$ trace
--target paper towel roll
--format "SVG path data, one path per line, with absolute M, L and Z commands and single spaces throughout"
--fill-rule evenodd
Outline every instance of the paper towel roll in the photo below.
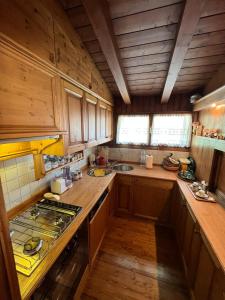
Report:
M 151 155 L 146 155 L 146 160 L 144 161 L 146 161 L 145 165 L 147 169 L 149 169 L 153 168 L 153 156 Z

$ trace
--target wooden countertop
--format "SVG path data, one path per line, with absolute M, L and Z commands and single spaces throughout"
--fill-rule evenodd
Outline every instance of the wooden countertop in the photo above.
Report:
M 88 176 L 85 170 L 82 180 L 74 183 L 73 187 L 62 195 L 60 201 L 71 204 L 82 206 L 82 211 L 70 225 L 62 236 L 57 241 L 47 256 L 40 264 L 30 277 L 27 277 L 21 274 L 18 275 L 22 299 L 28 299 L 40 283 L 43 278 L 67 244 L 86 217 L 103 192 L 112 182 L 116 174 L 116 171 L 105 177 L 99 177 L 99 178 Z M 138 165 L 131 164 L 134 168 L 134 170 L 126 172 L 117 172 L 117 173 L 125 175 L 145 177 L 177 182 L 190 207 L 210 245 L 214 253 L 225 272 L 225 211 L 219 204 L 202 202 L 196 200 L 188 190 L 187 183 L 177 178 L 176 173 L 164 170 L 161 166 L 155 166 L 150 171 Z

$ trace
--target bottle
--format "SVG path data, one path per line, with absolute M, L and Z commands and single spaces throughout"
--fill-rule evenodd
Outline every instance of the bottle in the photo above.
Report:
M 146 151 L 145 150 L 141 150 L 140 164 L 142 166 L 146 165 L 145 164 L 146 155 Z

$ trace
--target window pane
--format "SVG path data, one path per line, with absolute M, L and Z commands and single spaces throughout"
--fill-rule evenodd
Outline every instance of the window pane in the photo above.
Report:
M 151 143 L 152 146 L 162 145 L 180 147 L 189 147 L 190 145 L 191 136 L 192 118 L 191 114 L 171 114 L 169 115 L 154 115 L 153 118 L 152 130 Z
M 130 115 L 126 116 L 121 114 L 118 118 L 117 127 L 117 138 L 116 142 L 119 144 L 148 144 L 149 138 L 149 116 L 147 115 Z

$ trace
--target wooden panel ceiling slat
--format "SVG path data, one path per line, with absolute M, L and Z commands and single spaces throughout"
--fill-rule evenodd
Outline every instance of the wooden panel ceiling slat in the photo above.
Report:
M 120 51 L 121 58 L 129 58 L 147 55 L 170 52 L 173 49 L 174 43 L 173 39 L 168 41 L 163 41 L 147 44 L 145 44 L 138 46 L 129 47 L 125 48 L 121 48 Z
M 131 15 L 121 18 L 113 20 L 113 24 L 114 32 L 117 35 L 125 34 L 133 32 L 145 30 L 177 23 L 179 20 L 181 12 L 182 12 L 183 4 L 179 3 L 174 5 L 164 7 Z
M 122 65 L 125 67 L 129 67 L 150 64 L 160 63 L 169 62 L 170 58 L 170 53 L 163 53 L 161 54 L 156 54 L 144 56 L 139 56 L 139 57 L 123 59 L 122 61 Z
M 128 85 L 138 85 L 138 84 L 142 85 L 153 84 L 160 83 L 164 83 L 165 79 L 165 77 L 161 78 L 151 78 L 147 79 L 133 80 L 128 80 Z
M 192 86 L 194 87 L 174 87 L 173 93 L 180 93 L 178 92 L 182 93 L 180 92 L 185 93 L 191 93 L 189 94 L 194 93 L 198 92 L 196 91 L 201 91 L 203 87 L 198 87 Z
M 189 59 L 185 59 L 183 64 L 182 67 L 183 68 L 188 68 L 198 66 L 211 65 L 216 64 L 225 63 L 225 56 L 223 55 L 217 55 L 215 56 L 203 57 L 199 58 Z
M 159 78 L 163 78 L 167 75 L 167 71 L 157 71 L 155 72 L 153 71 L 149 73 L 148 72 L 144 72 L 135 74 L 130 74 L 128 75 L 127 73 L 126 77 L 128 81 L 131 80 L 137 80 L 148 79 Z
M 183 75 L 179 75 L 177 79 L 177 83 L 179 81 L 187 81 L 192 80 L 203 79 L 207 78 L 205 79 L 210 79 L 214 73 L 215 72 L 207 72 L 209 73 L 191 74 Z
M 62 4 L 65 10 L 80 6 L 82 5 L 81 0 L 60 0 L 60 1 Z
M 137 90 L 144 90 L 142 91 L 146 90 L 157 89 L 161 89 L 163 88 L 163 84 L 154 84 L 150 85 L 129 85 L 129 89 L 130 91 Z
M 110 12 L 113 19 L 116 18 L 133 14 L 148 10 L 156 9 L 157 8 L 167 6 L 176 3 L 182 2 L 182 0 L 153 0 L 149 1 L 143 0 L 108 0 L 110 7 Z
M 104 79 L 106 83 L 115 83 L 115 82 L 113 75 L 112 77 L 107 77 Z
M 225 12 L 225 1 L 223 0 L 207 0 L 206 4 L 205 5 L 204 10 L 201 16 L 202 17 L 211 16 L 209 15 L 214 15 L 218 14 L 223 13 Z
M 161 93 L 161 89 L 158 90 L 157 88 L 156 90 L 144 91 L 137 91 L 139 90 L 135 91 L 131 91 L 131 95 L 134 96 L 141 96 L 145 95 L 145 96 L 149 95 L 147 96 L 152 95 L 157 95 Z
M 142 31 L 133 33 L 126 34 L 118 36 L 117 37 L 117 41 L 119 48 L 123 48 L 133 46 L 149 43 L 170 40 L 175 38 L 176 34 L 177 24 L 172 24 L 174 25 L 170 25 L 152 29 Z
M 100 71 L 104 71 L 109 69 L 109 67 L 107 63 L 108 62 L 103 62 L 101 63 L 96 63 L 96 65 Z
M 168 63 L 162 63 L 160 64 L 156 64 L 140 66 L 125 68 L 125 74 L 126 74 L 143 73 L 157 71 L 164 71 L 168 70 Z
M 162 90 L 162 88 L 160 85 L 159 87 L 155 86 L 156 87 L 152 86 L 135 86 L 133 87 L 129 87 L 129 90 L 132 91 L 145 91 L 158 90 Z
M 77 28 L 76 30 L 80 36 L 83 42 L 93 41 L 97 39 L 93 29 L 91 25 L 87 25 L 89 26 L 80 27 L 82 28 Z
M 218 14 L 220 15 L 216 15 L 208 17 L 201 18 L 195 32 L 195 34 L 199 34 L 216 31 L 224 30 L 225 26 L 225 14 Z
M 90 25 L 90 22 L 83 6 L 78 6 L 80 7 L 73 8 L 67 11 L 67 13 L 70 19 L 71 23 L 74 27 L 75 28 L 77 28 L 85 26 Z
M 186 81 L 177 81 L 175 85 L 176 86 L 200 86 L 204 85 L 204 83 L 209 79 L 205 78 L 207 79 L 202 79 Z
M 100 69 L 100 72 L 104 79 L 108 77 L 111 77 L 112 75 L 111 71 L 109 70 L 103 70 L 101 71 Z
M 216 71 L 219 67 L 221 65 L 209 65 L 205 66 L 202 66 L 183 68 L 180 70 L 179 75 L 194 74 L 206 73 Z
M 206 47 L 202 47 L 191 49 L 188 50 L 186 54 L 185 59 L 197 58 L 200 57 L 211 56 L 225 54 L 225 43 L 223 44 L 215 45 L 211 45 Z
M 101 48 L 98 41 L 96 40 L 92 40 L 94 41 L 90 41 L 84 42 L 84 44 L 90 54 L 94 53 L 101 52 Z
M 197 35 L 194 35 L 190 44 L 189 49 L 191 48 L 202 47 L 224 43 L 225 39 L 225 30 L 222 31 L 214 32 Z
M 99 52 L 95 53 L 91 54 L 91 55 L 93 59 L 96 63 L 106 62 L 106 60 L 104 54 L 102 52 Z

